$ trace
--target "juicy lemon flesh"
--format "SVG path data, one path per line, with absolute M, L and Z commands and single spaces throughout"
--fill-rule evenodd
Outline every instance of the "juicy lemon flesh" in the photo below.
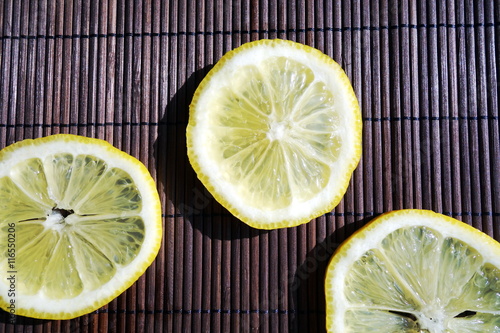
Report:
M 211 126 L 214 130 L 217 139 L 212 142 L 217 162 L 221 167 L 224 180 L 232 184 L 236 184 L 239 197 L 244 198 L 246 205 L 264 210 L 273 210 L 288 207 L 295 201 L 307 201 L 327 186 L 330 178 L 332 164 L 337 160 L 342 142 L 338 127 L 340 116 L 336 109 L 332 94 L 323 82 L 316 80 L 312 70 L 299 62 L 285 57 L 270 57 L 257 64 L 244 66 L 238 69 L 238 74 L 230 78 L 231 82 L 223 87 L 207 106 L 214 114 Z
M 462 332 L 500 332 L 500 270 L 486 261 L 474 248 L 463 242 L 452 237 L 445 237 L 430 227 L 417 226 L 398 229 L 387 236 L 377 248 L 368 251 L 352 265 L 346 275 L 344 294 L 347 301 L 347 306 L 344 321 L 346 332 L 431 332 L 455 333 Z
M 1 234 L 7 237 L 9 230 L 9 223 L 15 223 L 16 251 L 15 265 L 17 286 L 16 290 L 19 294 L 32 295 L 41 293 L 46 297 L 52 299 L 66 299 L 75 297 L 84 291 L 95 290 L 110 280 L 119 268 L 131 262 L 140 251 L 145 235 L 145 224 L 139 214 L 142 208 L 141 196 L 131 177 L 124 170 L 110 166 L 103 160 L 91 155 L 74 155 L 70 153 L 57 153 L 44 159 L 32 158 L 18 164 L 10 170 L 9 175 L 0 179 L 0 220 L 4 221 Z M 0 242 L 0 251 L 4 256 L 1 264 L 3 273 L 9 271 L 8 253 L 5 242 Z

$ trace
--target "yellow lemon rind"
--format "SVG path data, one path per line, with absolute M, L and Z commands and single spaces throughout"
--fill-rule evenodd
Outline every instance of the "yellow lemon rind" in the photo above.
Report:
M 12 144 L 0 150 L 0 166 L 21 148 L 30 146 L 41 147 L 43 150 L 43 145 L 55 142 L 62 142 L 68 145 L 68 149 L 71 150 L 71 143 L 84 144 L 96 146 L 109 152 L 110 156 L 113 156 L 137 171 L 140 176 L 142 185 L 149 190 L 148 197 L 148 207 L 152 212 L 152 216 L 156 216 L 155 220 L 148 223 L 147 233 L 151 236 L 149 238 L 145 237 L 151 245 L 148 252 L 139 266 L 138 265 L 127 278 L 122 279 L 121 285 L 117 286 L 110 284 L 110 287 L 114 289 L 108 296 L 96 300 L 91 304 L 76 311 L 68 312 L 62 311 L 56 312 L 44 311 L 30 307 L 20 307 L 16 302 L 15 315 L 48 320 L 62 320 L 75 318 L 95 311 L 109 303 L 133 285 L 146 271 L 151 265 L 155 259 L 161 247 L 163 233 L 161 204 L 155 181 L 151 176 L 148 169 L 138 160 L 134 157 L 118 149 L 106 141 L 99 139 L 70 134 L 56 134 L 35 139 L 26 139 Z M 8 312 L 9 303 L 0 295 L 0 308 Z M 109 282 L 105 284 L 115 281 L 113 277 Z M 68 302 L 67 298 L 60 302 Z M 133 260 L 130 264 L 134 264 Z
M 462 237 L 456 235 L 460 230 L 462 234 L 467 234 L 469 238 L 474 238 L 481 247 L 488 250 L 479 253 L 483 254 L 487 253 L 490 258 L 500 258 L 500 244 L 492 238 L 483 232 L 463 222 L 449 216 L 423 209 L 401 209 L 383 213 L 356 231 L 344 241 L 340 245 L 335 251 L 329 261 L 325 277 L 326 321 L 327 332 L 336 332 L 331 329 L 334 326 L 335 320 L 338 315 L 334 305 L 336 292 L 332 291 L 332 286 L 339 284 L 334 282 L 337 268 L 342 265 L 341 261 L 348 260 L 356 260 L 359 258 L 348 258 L 350 249 L 354 247 L 365 247 L 360 243 L 364 241 L 370 241 L 375 230 L 382 228 L 386 225 L 393 231 L 399 228 L 391 225 L 394 218 L 399 218 L 407 216 L 411 218 L 420 217 L 434 220 L 434 222 L 442 226 L 447 224 L 450 229 L 449 236 L 459 239 Z M 431 228 L 433 228 L 433 225 L 421 224 Z M 411 226 L 419 226 L 419 224 L 411 224 Z M 377 240 L 381 242 L 382 238 Z
M 360 161 L 362 153 L 362 125 L 361 112 L 357 98 L 348 77 L 338 63 L 328 56 L 315 48 L 291 41 L 278 39 L 272 40 L 264 39 L 244 44 L 239 47 L 228 52 L 219 60 L 200 83 L 193 96 L 190 106 L 189 122 L 186 129 L 187 145 L 187 152 L 190 163 L 200 180 L 215 199 L 234 216 L 248 225 L 254 228 L 268 230 L 298 226 L 309 222 L 313 219 L 332 211 L 340 202 L 345 194 L 350 183 L 352 174 L 357 167 Z M 344 177 L 343 181 L 339 182 L 338 187 L 334 189 L 335 193 L 331 198 L 329 204 L 305 216 L 299 218 L 283 219 L 270 222 L 256 219 L 235 208 L 225 197 L 224 194 L 220 193 L 213 184 L 209 176 L 203 172 L 203 168 L 200 164 L 194 145 L 193 131 L 197 124 L 196 119 L 196 106 L 200 97 L 214 75 L 234 56 L 245 51 L 245 50 L 263 45 L 273 45 L 277 43 L 280 44 L 285 44 L 292 48 L 314 54 L 315 59 L 331 68 L 338 73 L 337 78 L 348 93 L 344 97 L 351 108 L 354 115 L 352 127 L 354 131 L 352 138 L 353 144 L 353 154 L 346 165 L 343 173 Z

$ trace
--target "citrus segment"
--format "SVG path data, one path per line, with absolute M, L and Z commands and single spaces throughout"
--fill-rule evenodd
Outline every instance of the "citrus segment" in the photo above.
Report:
M 33 140 L 25 140 L 14 144 L 0 151 L 0 265 L 0 307 L 12 313 L 12 303 L 15 307 L 14 314 L 49 319 L 68 319 L 93 311 L 111 301 L 138 279 L 155 258 L 160 246 L 162 234 L 160 203 L 155 184 L 148 171 L 142 163 L 101 140 L 61 134 Z
M 361 121 L 358 103 L 348 78 L 338 64 L 318 50 L 301 44 L 282 40 L 262 40 L 245 44 L 223 56 L 198 87 L 190 107 L 190 116 L 187 131 L 187 142 L 189 159 L 199 178 L 218 201 L 236 216 L 246 223 L 257 228 L 269 229 L 299 225 L 333 209 L 345 192 L 352 173 L 360 158 L 361 150 Z
M 10 177 L 14 184 L 16 184 L 24 193 L 28 194 L 31 199 L 37 201 L 45 207 L 52 207 L 54 203 L 50 198 L 47 189 L 47 183 L 43 169 L 43 165 L 41 159 L 34 158 L 25 161 L 17 165 L 12 168 Z
M 70 204 L 66 202 L 68 199 L 65 200 L 70 179 L 77 178 L 78 168 L 73 162 L 74 156 L 69 153 L 56 153 L 45 159 L 44 166 L 45 175 L 49 184 L 48 191 L 52 194 L 53 198 L 59 202 L 64 202 L 66 207 Z M 84 191 L 75 191 L 77 192 L 84 193 Z
M 36 201 L 30 196 L 23 191 L 15 184 L 11 178 L 7 177 L 2 177 L 0 180 L 0 206 L 1 222 L 5 225 L 11 222 L 34 219 L 45 215 L 51 206 L 42 204 Z M 2 242 L 0 242 L 0 247 L 2 246 Z
M 332 258 L 328 267 L 325 282 L 327 309 L 327 327 L 329 332 L 431 332 L 435 333 L 474 332 L 494 332 L 500 320 L 500 244 L 483 233 L 455 219 L 429 211 L 417 210 L 403 210 L 384 214 L 361 229 L 341 245 Z

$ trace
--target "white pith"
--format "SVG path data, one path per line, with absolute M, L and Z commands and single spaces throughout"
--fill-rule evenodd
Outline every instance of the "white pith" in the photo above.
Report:
M 192 121 L 195 125 L 190 127 L 192 144 L 188 149 L 192 149 L 191 155 L 195 157 L 200 169 L 200 173 L 208 178 L 208 182 L 215 192 L 219 194 L 231 207 L 231 211 L 239 213 L 246 218 L 255 221 L 263 225 L 268 224 L 267 228 L 273 228 L 272 223 L 276 221 L 297 220 L 307 218 L 317 212 L 322 212 L 334 201 L 339 201 L 343 193 L 338 193 L 337 189 L 347 183 L 346 177 L 350 177 L 350 173 L 357 162 L 352 161 L 353 152 L 357 151 L 359 142 L 357 136 L 352 136 L 350 131 L 358 126 L 359 118 L 357 112 L 343 112 L 337 132 L 342 141 L 338 160 L 331 167 L 332 172 L 326 186 L 308 200 L 297 200 L 293 197 L 291 204 L 284 208 L 264 209 L 250 205 L 240 194 L 238 189 L 239 183 L 228 181 L 218 162 L 214 157 L 218 154 L 209 143 L 218 139 L 217 135 L 213 131 L 210 112 L 205 112 L 195 111 Z M 199 97 L 196 105 L 200 107 L 210 104 L 211 98 L 219 91 L 224 88 L 226 83 L 224 78 L 237 76 L 239 68 L 249 65 L 258 66 L 260 62 L 271 57 L 284 57 L 298 62 L 310 68 L 315 76 L 315 82 L 323 82 L 335 95 L 335 107 L 341 110 L 353 110 L 353 105 L 358 105 L 350 89 L 350 85 L 338 78 L 345 76 L 341 68 L 325 62 L 316 55 L 302 50 L 298 50 L 289 45 L 262 45 L 258 47 L 246 49 L 226 60 L 224 64 L 210 79 L 210 84 Z M 295 125 L 286 118 L 280 121 L 271 118 L 269 122 L 269 130 L 266 135 L 269 141 L 288 141 L 288 131 Z
M 135 215 L 141 216 L 146 225 L 143 245 L 135 258 L 127 266 L 118 266 L 116 273 L 107 283 L 94 290 L 85 290 L 76 297 L 69 299 L 55 299 L 47 297 L 42 290 L 35 295 L 22 295 L 17 291 L 14 298 L 8 296 L 9 288 L 6 278 L 7 271 L 0 272 L 0 297 L 4 303 L 14 299 L 18 313 L 29 315 L 33 313 L 43 314 L 50 318 L 53 314 L 58 318 L 73 314 L 86 309 L 90 309 L 98 305 L 103 305 L 102 301 L 117 296 L 117 290 L 122 290 L 136 280 L 141 271 L 145 270 L 144 263 L 152 261 L 157 251 L 157 245 L 162 235 L 161 227 L 158 223 L 158 199 L 155 192 L 151 191 L 153 182 L 146 170 L 138 161 L 118 151 L 108 144 L 99 144 L 79 141 L 75 142 L 63 138 L 46 141 L 41 145 L 37 143 L 19 146 L 14 152 L 5 152 L 0 163 L 0 178 L 9 177 L 11 169 L 18 164 L 27 159 L 38 158 L 43 161 L 46 157 L 58 153 L 69 153 L 74 156 L 81 155 L 92 155 L 105 161 L 109 168 L 118 168 L 124 170 L 134 181 L 141 195 L 143 204 L 141 211 Z M 78 216 L 72 215 L 65 217 L 57 210 L 52 211 L 48 210 L 46 215 L 46 219 L 42 224 L 45 228 L 64 234 L 71 226 Z M 6 267 L 6 258 L 2 257 L 1 266 Z M 70 209 L 73 207 L 56 207 L 63 209 Z
M 363 306 L 350 304 L 345 294 L 345 283 L 347 275 L 355 261 L 369 250 L 379 248 L 382 240 L 388 235 L 400 228 L 416 226 L 423 226 L 439 233 L 445 238 L 453 238 L 467 244 L 481 254 L 483 262 L 500 268 L 500 252 L 498 244 L 486 235 L 478 232 L 471 232 L 470 228 L 459 225 L 451 226 L 449 221 L 443 221 L 443 217 L 434 213 L 423 213 L 419 211 L 410 210 L 392 213 L 391 218 L 384 223 L 380 223 L 363 231 L 359 236 L 353 237 L 344 245 L 342 253 L 332 258 L 334 264 L 333 268 L 327 271 L 326 282 L 328 313 L 328 332 L 347 332 L 345 317 L 346 312 L 350 309 L 377 309 L 377 307 Z M 446 311 L 446 305 L 437 300 L 430 304 L 421 304 L 420 311 L 410 312 L 399 309 L 399 312 L 407 312 L 414 315 L 420 328 L 432 333 L 454 332 L 451 328 L 455 325 L 452 321 L 458 313 L 450 313 Z M 482 311 L 482 313 L 488 313 L 500 315 L 500 311 Z M 380 310 L 387 310 L 398 311 L 398 309 L 385 309 L 380 308 Z

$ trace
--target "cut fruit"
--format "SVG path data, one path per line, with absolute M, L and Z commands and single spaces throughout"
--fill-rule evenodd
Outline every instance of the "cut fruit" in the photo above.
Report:
M 263 229 L 272 229 L 299 225 L 330 211 L 339 203 L 346 191 L 352 174 L 360 159 L 362 123 L 359 105 L 349 80 L 339 65 L 332 59 L 318 50 L 295 42 L 280 40 L 261 40 L 245 44 L 225 54 L 207 75 L 196 90 L 190 108 L 190 116 L 187 128 L 187 144 L 189 159 L 200 180 L 217 200 L 234 215 L 251 226 Z
M 500 332 L 500 244 L 482 232 L 453 218 L 426 210 L 402 210 L 383 214 L 359 230 L 339 247 L 330 261 L 325 278 L 327 324 L 327 332 L 350 333 L 376 332 L 385 333 L 396 332 L 421 333 Z
M 158 253 L 162 236 L 161 206 L 155 183 L 145 166 L 138 160 L 114 147 L 105 141 L 73 135 L 59 134 L 33 140 L 24 140 L 0 150 L 0 306 L 11 314 L 46 319 L 69 319 L 91 312 L 108 303 L 133 284 L 148 268 Z

